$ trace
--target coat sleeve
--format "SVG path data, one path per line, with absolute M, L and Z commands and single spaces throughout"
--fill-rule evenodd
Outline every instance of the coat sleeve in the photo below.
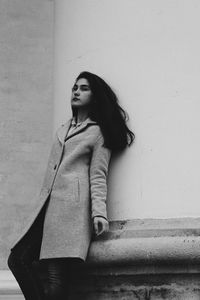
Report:
M 105 218 L 106 220 L 107 218 L 106 200 L 107 196 L 107 180 L 108 168 L 111 155 L 111 150 L 103 146 L 104 142 L 104 138 L 101 134 L 97 139 L 97 140 L 94 146 L 91 160 L 90 171 L 90 180 L 91 202 L 91 209 L 92 219 L 96 216 L 100 216 Z

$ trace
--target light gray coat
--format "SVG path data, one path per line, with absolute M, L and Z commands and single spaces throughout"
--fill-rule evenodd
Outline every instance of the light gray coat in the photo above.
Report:
M 30 228 L 44 205 L 47 204 L 46 214 L 45 212 L 43 235 L 41 247 L 40 258 L 69 257 L 79 257 L 85 260 L 88 252 L 93 228 L 92 219 L 96 216 L 100 216 L 107 218 L 106 202 L 107 190 L 107 176 L 109 163 L 111 155 L 111 151 L 103 146 L 104 140 L 99 126 L 95 122 L 88 118 L 85 122 L 74 131 L 67 135 L 71 122 L 71 120 L 57 130 L 55 138 L 50 155 L 47 168 L 36 211 L 32 214 L 29 222 L 21 235 L 14 243 L 12 248 L 20 241 Z

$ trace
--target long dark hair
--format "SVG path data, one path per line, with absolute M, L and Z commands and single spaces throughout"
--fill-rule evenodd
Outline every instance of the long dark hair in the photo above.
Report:
M 76 80 L 76 81 L 82 78 L 88 80 L 92 94 L 92 99 L 90 107 L 89 116 L 92 120 L 97 122 L 100 127 L 102 133 L 104 138 L 104 146 L 116 152 L 120 151 L 131 145 L 135 137 L 134 133 L 129 129 L 126 123 L 128 120 L 128 116 L 126 112 L 121 107 L 118 102 L 117 96 L 111 88 L 103 79 L 96 75 L 89 72 L 85 71 L 80 73 Z

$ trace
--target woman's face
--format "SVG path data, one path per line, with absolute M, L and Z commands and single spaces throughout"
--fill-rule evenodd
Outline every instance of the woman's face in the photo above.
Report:
M 72 89 L 71 104 L 71 106 L 75 108 L 79 108 L 88 106 L 91 102 L 92 98 L 92 94 L 88 80 L 84 78 L 79 78 L 75 83 Z

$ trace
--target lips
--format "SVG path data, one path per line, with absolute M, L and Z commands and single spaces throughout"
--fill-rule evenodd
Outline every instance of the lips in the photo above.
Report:
M 72 99 L 76 101 L 81 100 L 79 98 L 75 97 Z

